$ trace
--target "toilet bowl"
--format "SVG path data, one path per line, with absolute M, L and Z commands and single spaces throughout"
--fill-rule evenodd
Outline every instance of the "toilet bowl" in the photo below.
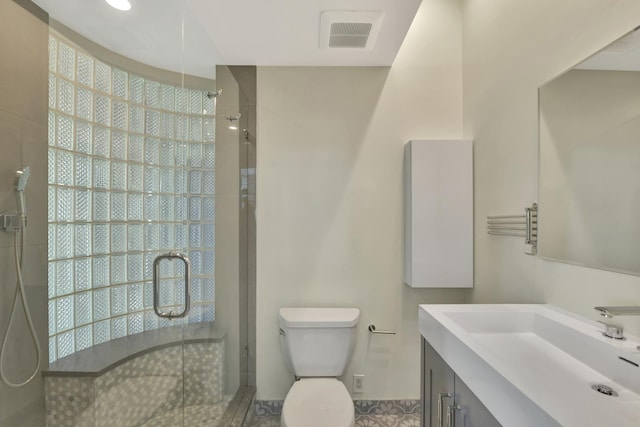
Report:
M 355 425 L 355 414 L 354 405 L 350 395 L 343 383 L 336 378 L 343 374 L 352 356 L 355 344 L 355 332 L 360 313 L 358 308 L 281 308 L 279 314 L 281 343 L 284 356 L 291 370 L 297 378 L 285 398 L 280 424 L 284 427 L 351 427 Z
M 281 417 L 281 427 L 351 427 L 355 425 L 354 404 L 344 384 L 335 378 L 306 378 L 295 382 L 287 394 L 284 404 Z

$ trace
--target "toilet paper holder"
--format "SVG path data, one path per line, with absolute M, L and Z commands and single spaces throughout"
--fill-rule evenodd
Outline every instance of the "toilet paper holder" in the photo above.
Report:
M 376 328 L 374 324 L 370 324 L 368 327 L 368 331 L 373 334 L 391 335 L 395 335 L 396 333 L 395 331 L 385 330 L 376 330 Z

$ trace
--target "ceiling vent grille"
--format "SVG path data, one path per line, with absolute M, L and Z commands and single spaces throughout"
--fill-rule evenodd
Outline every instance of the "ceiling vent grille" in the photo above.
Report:
M 321 13 L 320 32 L 320 48 L 351 48 L 367 50 L 373 49 L 380 29 L 383 17 L 383 13 L 379 11 L 325 11 Z
M 329 48 L 365 48 L 367 44 L 372 27 L 372 23 L 338 22 L 340 23 L 332 23 L 331 26 L 329 38 Z

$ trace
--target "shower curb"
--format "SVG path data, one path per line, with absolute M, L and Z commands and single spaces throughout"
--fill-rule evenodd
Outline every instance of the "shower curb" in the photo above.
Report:
M 251 404 L 255 396 L 255 388 L 248 386 L 241 386 L 239 388 L 229 404 L 221 420 L 218 425 L 226 427 L 241 427 L 247 423 L 247 418 L 250 412 Z

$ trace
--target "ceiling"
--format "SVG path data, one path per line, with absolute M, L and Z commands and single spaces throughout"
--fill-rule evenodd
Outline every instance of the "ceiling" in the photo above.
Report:
M 627 71 L 640 71 L 640 31 L 635 30 L 623 36 L 576 66 L 575 69 L 592 70 L 604 70 Z
M 133 8 L 125 13 L 112 8 L 103 0 L 31 0 L 49 13 L 52 18 L 104 47 L 130 58 L 156 67 L 213 79 L 216 65 L 305 66 L 388 66 L 392 63 L 422 0 L 161 0 L 130 0 Z M 380 12 L 379 31 L 371 49 L 321 47 L 320 40 L 321 15 L 323 11 Z

